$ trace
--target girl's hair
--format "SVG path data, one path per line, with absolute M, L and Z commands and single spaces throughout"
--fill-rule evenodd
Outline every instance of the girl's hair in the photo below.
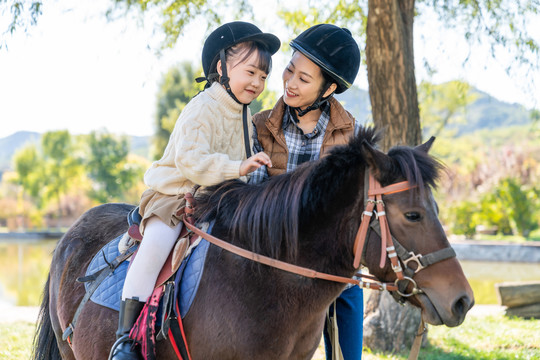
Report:
M 271 59 L 271 54 L 264 44 L 254 41 L 245 41 L 225 49 L 225 54 L 226 62 L 229 62 L 233 58 L 243 54 L 243 56 L 236 64 L 244 62 L 257 50 L 258 60 L 257 68 L 263 71 L 267 74 L 270 74 L 272 62 Z M 217 70 L 217 64 L 220 59 L 219 54 L 218 54 L 211 64 L 209 71 L 209 77 L 207 86 L 208 86 L 215 82 L 219 81 L 219 78 Z

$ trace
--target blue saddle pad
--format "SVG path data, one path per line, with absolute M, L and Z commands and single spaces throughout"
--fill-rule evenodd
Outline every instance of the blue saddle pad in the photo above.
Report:
M 121 296 L 126 275 L 129 264 L 129 261 L 124 261 L 110 274 L 105 278 L 95 291 L 90 298 L 90 300 L 97 304 L 119 311 L 121 300 Z M 120 253 L 118 249 L 118 244 L 123 235 L 121 235 L 116 238 L 104 246 L 93 258 L 88 267 L 85 275 L 88 276 L 108 266 L 107 262 L 112 262 Z M 90 285 L 91 287 L 91 282 L 86 282 L 85 286 L 87 292 Z
M 203 273 L 204 265 L 209 245 L 206 240 L 201 239 L 200 243 L 194 248 L 186 259 L 184 259 L 175 277 L 175 298 L 178 299 L 181 316 L 183 318 L 187 313 L 195 297 Z M 122 292 L 129 264 L 129 261 L 124 261 L 110 274 L 100 284 L 90 298 L 94 303 L 119 311 Z M 121 235 L 107 244 L 94 256 L 87 269 L 85 276 L 91 275 L 105 267 L 119 255 L 118 244 L 123 235 Z M 91 286 L 91 282 L 85 284 L 86 291 Z M 211 233 L 213 222 L 206 232 Z

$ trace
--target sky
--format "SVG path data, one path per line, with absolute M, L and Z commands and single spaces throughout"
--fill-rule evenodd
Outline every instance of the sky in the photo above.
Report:
M 161 56 L 156 55 L 158 40 L 152 27 L 139 25 L 134 19 L 121 19 L 111 22 L 105 20 L 104 11 L 113 3 L 109 0 L 81 1 L 56 0 L 45 2 L 37 25 L 29 28 L 27 32 L 19 31 L 6 37 L 7 48 L 0 48 L 0 139 L 21 130 L 42 132 L 67 129 L 73 134 L 82 134 L 104 129 L 114 133 L 143 136 L 152 135 L 158 85 L 164 73 L 173 66 L 182 61 L 190 61 L 198 67 L 206 29 L 202 22 L 195 22 L 189 26 L 174 48 L 163 52 Z M 448 31 L 441 35 L 439 23 L 429 20 L 415 22 L 415 56 L 417 81 L 428 79 L 436 83 L 457 79 L 463 80 L 503 101 L 522 104 L 529 108 L 540 107 L 540 73 L 510 76 L 504 72 L 504 62 L 490 59 L 487 48 L 480 46 L 471 52 L 457 33 Z M 255 22 L 263 31 L 274 32 L 284 43 L 292 37 L 273 15 L 278 7 L 276 1 L 258 1 L 255 9 Z M 274 59 L 273 71 L 268 81 L 268 88 L 281 92 L 281 73 L 291 54 L 280 52 Z M 354 85 L 367 90 L 368 85 L 365 65 L 362 66 Z M 428 76 L 422 65 L 424 58 L 437 65 L 438 73 Z M 0 29 L 5 29 L 10 13 L 0 11 Z M 533 22 L 537 28 L 536 34 L 540 34 L 540 17 Z M 224 21 L 236 20 L 233 14 L 225 14 Z M 461 64 L 468 55 L 469 60 L 465 66 Z M 288 0 L 288 4 L 298 2 L 302 1 Z

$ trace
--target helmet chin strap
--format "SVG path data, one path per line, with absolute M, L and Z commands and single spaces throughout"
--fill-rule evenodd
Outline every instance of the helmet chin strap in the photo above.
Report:
M 246 158 L 252 157 L 251 156 L 249 137 L 249 133 L 247 119 L 247 110 L 248 104 L 241 103 L 233 93 L 230 87 L 229 81 L 230 79 L 227 75 L 226 60 L 225 53 L 224 49 L 221 49 L 219 54 L 221 63 L 222 75 L 220 79 L 220 84 L 224 86 L 229 95 L 238 103 L 243 105 L 242 117 L 243 127 L 243 135 L 246 154 Z
M 298 118 L 299 117 L 301 117 L 313 110 L 315 110 L 321 107 L 328 99 L 331 95 L 328 96 L 323 98 L 323 97 L 326 92 L 330 87 L 333 84 L 329 81 L 324 87 L 320 93 L 318 97 L 313 104 L 302 110 L 303 109 L 297 108 L 293 108 L 296 110 Z

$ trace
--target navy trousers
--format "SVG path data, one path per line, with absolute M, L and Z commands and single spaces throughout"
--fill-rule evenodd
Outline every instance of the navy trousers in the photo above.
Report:
M 339 340 L 344 360 L 357 360 L 361 359 L 362 352 L 363 330 L 363 291 L 359 286 L 354 286 L 344 290 L 336 300 L 336 306 L 337 320 L 339 335 Z M 330 341 L 330 337 L 326 329 L 326 323 L 323 335 L 324 335 L 326 358 L 328 360 L 332 360 L 332 346 Z M 333 316 L 333 304 L 330 307 L 330 315 Z

